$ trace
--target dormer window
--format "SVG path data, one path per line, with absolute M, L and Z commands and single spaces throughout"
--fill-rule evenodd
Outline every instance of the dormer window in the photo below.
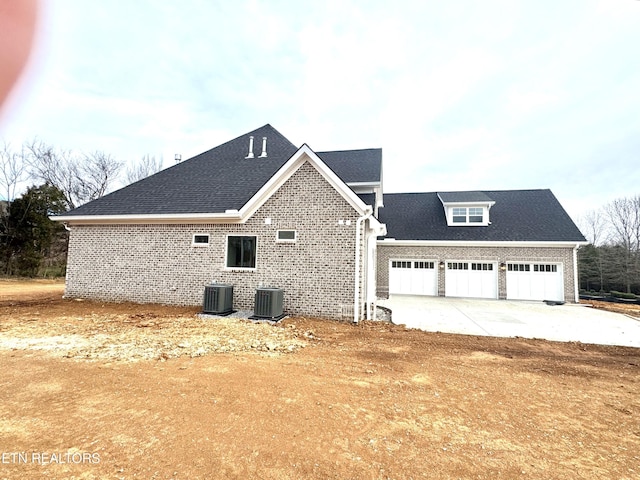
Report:
M 487 226 L 490 224 L 489 217 L 490 208 L 496 203 L 483 192 L 449 192 L 438 194 L 444 208 L 448 226 Z
M 459 224 L 466 224 L 473 223 L 471 224 L 483 223 L 484 213 L 484 208 L 480 207 L 453 207 L 452 210 L 452 222 Z
M 482 223 L 483 221 L 483 215 L 484 209 L 482 208 L 474 207 L 470 207 L 469 209 L 469 213 L 468 222 L 471 223 Z

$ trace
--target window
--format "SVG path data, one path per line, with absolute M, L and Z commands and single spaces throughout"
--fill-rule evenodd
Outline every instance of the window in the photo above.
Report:
M 466 208 L 456 207 L 457 208 L 453 208 L 453 222 L 456 223 L 467 223 L 467 210 Z
M 449 224 L 467 225 L 474 224 L 480 224 L 484 225 L 489 222 L 485 222 L 485 207 L 452 207 L 450 211 L 451 215 Z
M 448 262 L 447 267 L 448 269 L 453 270 L 468 270 L 468 263 L 464 262 Z
M 227 243 L 227 259 L 226 266 L 229 268 L 256 268 L 256 248 L 257 236 L 229 236 Z
M 407 261 L 392 261 L 392 268 L 411 268 L 411 263 L 413 262 Z
M 417 261 L 415 262 L 414 263 L 414 268 L 417 269 L 434 269 L 434 262 L 424 261 Z
M 553 273 L 557 272 L 557 265 L 549 264 L 535 264 L 534 267 L 534 272 L 553 272 Z
M 469 209 L 469 223 L 482 223 L 483 221 L 483 208 L 476 207 L 472 207 L 470 208 Z
M 493 269 L 493 264 L 489 263 L 472 263 L 471 266 L 472 266 L 472 270 L 481 271 L 492 271 Z
M 530 270 L 530 265 L 528 264 L 508 264 L 508 271 L 523 272 L 529 272 Z
M 295 230 L 278 230 L 277 233 L 276 240 L 277 242 L 288 243 L 293 243 L 295 242 L 297 237 L 296 232 Z
M 192 244 L 194 246 L 205 246 L 209 245 L 209 234 L 195 234 L 193 235 Z

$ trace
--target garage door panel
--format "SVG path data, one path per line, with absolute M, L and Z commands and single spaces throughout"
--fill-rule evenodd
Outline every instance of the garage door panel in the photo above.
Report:
M 427 260 L 393 260 L 390 262 L 389 275 L 389 294 L 424 295 L 437 295 L 437 277 L 436 262 Z
M 445 295 L 455 297 L 486 298 L 497 298 L 497 264 L 489 262 L 452 262 L 448 261 L 446 264 L 445 285 Z
M 564 301 L 564 285 L 562 264 L 540 263 L 522 263 L 509 263 L 507 267 L 507 298 L 517 300 L 547 300 Z

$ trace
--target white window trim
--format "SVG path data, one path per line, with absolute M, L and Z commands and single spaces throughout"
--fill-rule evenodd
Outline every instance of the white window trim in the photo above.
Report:
M 276 233 L 276 243 L 296 243 L 297 241 L 297 231 L 294 229 L 278 229 Z M 281 232 L 293 232 L 294 234 L 294 238 L 292 239 L 283 239 L 279 238 L 280 231 Z
M 192 243 L 191 245 L 195 247 L 206 247 L 210 246 L 210 241 L 211 239 L 210 234 L 206 233 L 194 233 L 192 237 Z M 207 242 L 205 243 L 197 243 L 195 240 L 197 236 L 206 236 L 207 238 Z
M 448 226 L 487 226 L 490 224 L 489 219 L 489 208 L 485 205 L 479 205 L 455 205 L 447 207 L 447 222 Z M 471 208 L 482 208 L 482 222 L 469 222 L 470 212 Z M 466 222 L 454 222 L 453 217 L 454 217 L 453 210 L 459 208 L 464 208 L 465 212 Z M 460 214 L 455 216 L 461 216 Z
M 224 250 L 223 263 L 222 271 L 233 272 L 255 272 L 259 263 L 259 235 L 254 233 L 231 233 L 226 235 L 225 240 Z M 255 237 L 256 239 L 255 248 L 256 252 L 255 267 L 231 267 L 227 266 L 228 253 L 229 239 L 230 236 L 237 237 Z

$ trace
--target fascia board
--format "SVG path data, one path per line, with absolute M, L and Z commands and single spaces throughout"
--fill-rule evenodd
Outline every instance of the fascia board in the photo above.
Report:
M 445 207 L 468 206 L 485 206 L 490 208 L 491 207 L 497 202 L 494 201 L 471 201 L 467 202 L 442 202 L 442 203 Z
M 224 213 L 214 214 L 209 213 L 189 214 L 168 214 L 146 215 L 68 215 L 50 216 L 50 220 L 73 225 L 125 224 L 179 224 L 183 223 L 194 224 L 239 223 L 241 219 L 240 215 L 238 211 L 228 211 Z
M 305 162 L 309 161 L 352 207 L 362 215 L 367 207 L 363 201 L 315 154 L 308 145 L 303 144 L 298 150 L 240 210 L 241 222 L 244 223 L 290 178 Z
M 440 195 L 440 193 L 437 193 L 438 198 L 445 207 L 456 206 L 485 206 L 492 207 L 496 202 L 492 200 L 468 201 L 455 202 L 449 201 L 445 201 Z
M 556 242 L 552 241 L 446 241 L 424 240 L 407 240 L 383 239 L 376 242 L 380 246 L 413 246 L 436 247 L 536 247 L 559 248 L 574 248 L 577 246 L 587 245 L 589 242 L 579 241 L 570 242 L 566 241 L 560 241 Z
M 347 185 L 352 188 L 357 187 L 367 187 L 371 188 L 380 187 L 382 183 L 378 182 L 346 182 L 346 186 Z

